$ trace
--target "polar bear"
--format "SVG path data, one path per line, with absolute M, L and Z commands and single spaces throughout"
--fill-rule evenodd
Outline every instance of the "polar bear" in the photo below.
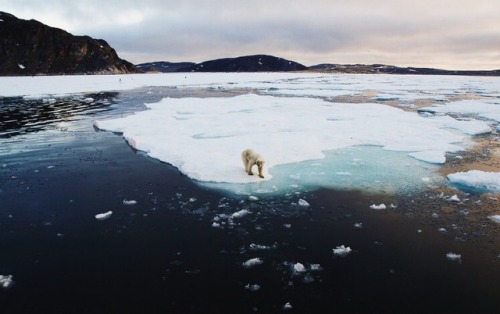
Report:
M 263 173 L 262 175 L 263 167 L 265 162 L 263 158 L 260 154 L 255 153 L 252 149 L 247 149 L 243 151 L 241 155 L 245 170 L 248 174 L 249 175 L 253 175 L 252 168 L 256 164 L 258 168 L 258 175 L 260 178 L 264 178 Z

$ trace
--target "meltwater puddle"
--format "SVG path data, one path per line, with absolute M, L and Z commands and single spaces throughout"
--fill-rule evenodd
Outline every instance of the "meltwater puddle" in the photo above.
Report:
M 226 183 L 215 183 L 197 182 L 202 186 L 222 190 L 239 195 L 256 195 L 265 196 L 303 192 L 316 190 L 320 188 L 331 188 L 339 190 L 361 190 L 369 193 L 399 195 L 417 192 L 423 189 L 444 184 L 445 180 L 437 171 L 439 166 L 417 160 L 408 156 L 407 152 L 401 152 L 389 151 L 377 146 L 356 146 L 325 152 L 325 159 L 304 161 L 297 163 L 276 166 L 268 170 L 272 176 L 272 180 L 255 183 L 236 184 Z

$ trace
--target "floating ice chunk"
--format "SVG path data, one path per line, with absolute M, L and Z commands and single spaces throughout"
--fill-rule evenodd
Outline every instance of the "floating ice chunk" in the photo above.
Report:
M 246 216 L 250 214 L 251 214 L 251 212 L 245 209 L 243 209 L 241 210 L 236 212 L 231 215 L 231 218 L 241 218 Z
M 450 197 L 446 200 L 448 201 L 453 202 L 460 202 L 460 200 L 458 196 L 456 195 L 454 195 Z
M 355 228 L 359 228 L 359 229 L 363 228 L 363 224 L 361 223 L 355 223 L 354 226 Z
M 446 229 L 441 227 L 441 228 L 438 229 L 439 232 L 446 232 L 447 230 Z
M 259 198 L 255 196 L 250 195 L 248 198 L 248 200 L 252 201 L 256 201 L 260 199 Z
M 95 218 L 98 220 L 105 220 L 111 217 L 111 216 L 113 212 L 111 211 L 109 211 L 107 212 L 95 215 Z
M 333 250 L 333 254 L 337 256 L 346 256 L 352 252 L 350 251 L 352 251 L 350 247 L 346 247 L 343 245 L 339 246 L 338 246 L 334 249 Z
M 124 205 L 133 205 L 137 204 L 137 201 L 133 200 L 130 200 L 124 199 L 123 202 Z
M 446 254 L 446 258 L 449 260 L 454 261 L 461 262 L 461 255 L 459 254 L 454 253 L 450 252 Z
M 192 203 L 196 202 L 198 200 L 196 198 L 192 197 L 190 199 L 189 197 L 189 202 Z
M 477 170 L 471 170 L 467 172 L 459 172 L 450 174 L 446 177 L 453 183 L 482 191 L 484 191 L 496 193 L 500 192 L 500 172 L 488 172 Z
M 212 227 L 217 228 L 221 228 L 221 224 L 217 222 L 214 221 L 212 224 Z
M 293 226 L 290 224 L 283 224 L 284 228 L 289 229 Z
M 5 289 L 9 288 L 14 284 L 13 277 L 12 275 L 0 275 L 0 287 Z
M 321 264 L 311 264 L 310 267 L 311 271 L 321 271 L 322 269 L 323 268 L 319 265 Z
M 408 153 L 409 156 L 422 161 L 435 164 L 444 164 L 446 161 L 445 153 L 442 151 L 422 151 L 420 152 Z
M 245 290 L 246 289 L 252 292 L 258 291 L 261 288 L 260 285 L 256 284 L 248 284 L 245 286 Z
M 305 207 L 309 207 L 310 205 L 308 202 L 302 199 L 299 199 L 298 204 L 300 206 Z
M 491 215 L 493 216 L 488 216 L 488 218 L 498 223 L 500 223 L 500 215 Z
M 290 302 L 288 302 L 284 305 L 283 306 L 283 310 L 291 310 L 293 307 Z
M 23 70 L 24 68 L 25 70 L 25 66 L 21 64 L 18 64 L 18 67 Z
M 259 265 L 263 264 L 263 260 L 262 259 L 257 257 L 258 258 L 253 258 L 246 261 L 241 265 L 245 268 L 250 268 Z
M 253 244 L 250 244 L 249 248 L 252 250 L 268 250 L 272 248 L 270 246 L 260 245 L 252 243 Z
M 305 266 L 301 263 L 297 262 L 299 263 L 294 264 L 293 268 L 294 272 L 298 273 L 302 273 L 306 271 L 306 270 Z
M 383 204 L 375 205 L 377 204 L 373 204 L 369 207 L 372 209 L 377 210 L 382 210 L 387 208 L 385 204 L 381 203 Z

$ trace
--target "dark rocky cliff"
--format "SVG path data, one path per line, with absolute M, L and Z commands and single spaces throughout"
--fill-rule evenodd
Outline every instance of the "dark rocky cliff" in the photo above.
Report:
M 251 56 L 246 56 L 234 58 L 227 58 L 208 61 L 188 66 L 188 67 L 178 69 L 177 72 L 270 72 L 293 71 L 299 71 L 308 69 L 305 66 L 296 62 L 277 57 L 266 55 L 253 55 Z
M 0 12 L 0 75 L 33 75 L 56 74 L 106 74 L 137 73 L 141 71 L 131 63 L 119 58 L 116 52 L 106 41 L 85 36 L 75 36 L 63 30 L 45 25 L 35 20 L 23 20 L 4 12 Z

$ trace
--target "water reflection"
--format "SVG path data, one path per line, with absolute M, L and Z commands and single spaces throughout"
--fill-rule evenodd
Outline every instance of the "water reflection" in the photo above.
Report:
M 104 92 L 100 93 L 83 95 L 77 95 L 66 98 L 37 98 L 37 99 L 18 97 L 0 98 L 0 138 L 10 138 L 18 135 L 45 130 L 51 129 L 55 123 L 71 121 L 75 120 L 78 115 L 84 113 L 87 115 L 110 110 L 110 106 L 115 102 L 114 98 L 119 94 L 115 92 Z

